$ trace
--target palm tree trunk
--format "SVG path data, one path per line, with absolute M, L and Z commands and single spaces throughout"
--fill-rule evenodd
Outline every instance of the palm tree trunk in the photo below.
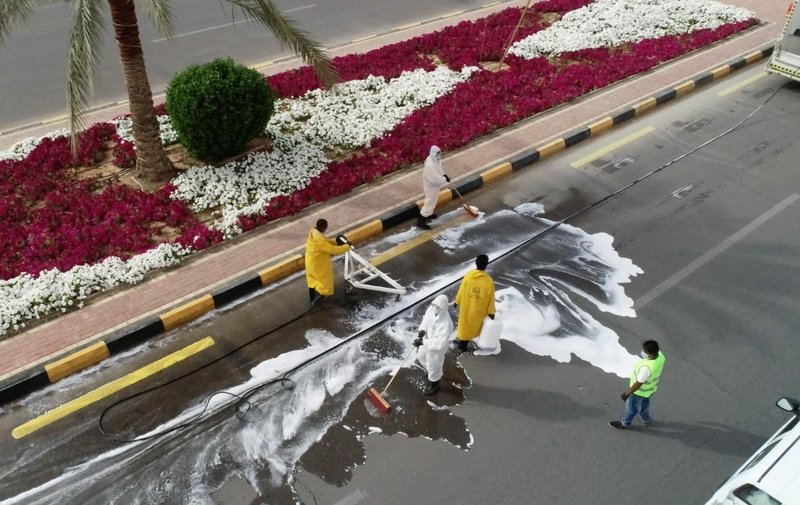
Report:
M 110 10 L 121 61 L 126 81 L 137 154 L 137 175 L 154 182 L 166 180 L 172 175 L 172 166 L 166 156 L 160 137 L 159 125 L 155 114 L 151 88 L 147 76 L 143 52 L 141 45 L 135 8 L 133 0 L 109 0 Z

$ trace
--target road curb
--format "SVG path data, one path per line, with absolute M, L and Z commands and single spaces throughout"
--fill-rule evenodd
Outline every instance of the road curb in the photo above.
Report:
M 304 269 L 303 255 L 292 253 L 275 259 L 274 263 L 259 271 L 248 273 L 215 291 L 204 294 L 160 314 L 134 321 L 113 338 L 89 344 L 77 351 L 22 373 L 0 384 L 0 405 L 4 404 L 131 348 L 159 334 L 196 319 L 212 310 L 227 305 L 264 287 L 275 283 Z M 456 191 L 463 195 L 506 178 L 516 172 L 579 143 L 602 134 L 621 124 L 650 112 L 657 107 L 771 55 L 775 46 L 769 46 L 760 50 L 754 51 L 705 73 L 700 74 L 677 85 L 660 91 L 631 105 L 575 129 L 561 137 L 549 140 L 545 143 L 459 182 L 454 188 L 442 191 L 439 196 L 439 206 L 458 198 Z M 396 208 L 377 218 L 361 224 L 344 233 L 350 242 L 358 244 L 417 217 L 422 201 L 417 201 Z

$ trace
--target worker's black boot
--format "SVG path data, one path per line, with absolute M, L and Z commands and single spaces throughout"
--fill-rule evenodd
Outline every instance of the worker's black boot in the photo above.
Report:
M 428 386 L 423 393 L 426 396 L 432 396 L 438 393 L 440 388 L 440 380 L 439 382 L 438 380 L 433 382 L 429 381 L 428 382 Z
M 417 222 L 417 226 L 422 229 L 426 230 L 430 230 L 431 228 L 427 223 L 427 221 L 425 217 L 419 216 Z
M 319 306 L 324 300 L 324 297 L 318 293 L 315 289 L 309 289 L 310 300 L 310 304 L 312 308 Z
M 457 349 L 462 352 L 467 352 L 469 349 L 469 341 L 465 340 L 458 339 L 457 342 Z

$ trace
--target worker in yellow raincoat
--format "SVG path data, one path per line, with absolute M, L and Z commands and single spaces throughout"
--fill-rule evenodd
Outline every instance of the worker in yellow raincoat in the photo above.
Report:
M 325 237 L 324 233 L 328 227 L 328 222 L 324 219 L 319 219 L 315 227 L 310 230 L 307 238 L 305 250 L 305 266 L 307 283 L 309 291 L 310 302 L 313 304 L 325 296 L 331 296 L 334 292 L 334 284 L 332 256 L 343 254 L 351 248 L 349 242 L 338 246 L 336 240 Z
M 485 271 L 489 261 L 488 256 L 481 254 L 476 259 L 476 269 L 467 273 L 461 282 L 455 300 L 456 306 L 459 310 L 457 329 L 457 341 L 459 350 L 468 351 L 468 342 L 480 335 L 484 320 L 487 316 L 494 320 L 495 310 L 495 290 L 493 280 Z

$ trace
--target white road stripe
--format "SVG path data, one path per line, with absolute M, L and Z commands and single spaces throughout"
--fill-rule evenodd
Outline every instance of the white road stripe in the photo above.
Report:
M 731 236 L 652 289 L 637 300 L 634 305 L 634 310 L 639 310 L 672 287 L 707 263 L 763 224 L 799 199 L 800 195 L 795 193 L 791 195 L 779 203 Z
M 197 30 L 175 35 L 170 39 L 164 38 L 155 39 L 150 42 L 157 43 L 197 34 L 206 32 L 239 24 L 253 21 L 252 17 L 233 22 L 215 26 Z M 316 7 L 316 4 L 312 4 L 303 6 L 282 11 L 283 14 L 287 14 L 291 13 Z

